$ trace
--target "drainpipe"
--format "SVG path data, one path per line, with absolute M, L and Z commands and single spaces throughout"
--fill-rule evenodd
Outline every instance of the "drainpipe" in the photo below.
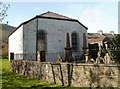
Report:
M 37 60 L 37 53 L 38 45 L 38 41 L 37 40 L 38 40 L 37 36 L 38 30 L 38 19 L 37 17 L 36 23 L 36 62 Z

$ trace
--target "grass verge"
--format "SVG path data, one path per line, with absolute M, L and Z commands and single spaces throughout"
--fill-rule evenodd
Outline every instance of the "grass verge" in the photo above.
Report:
M 63 89 L 61 88 L 68 89 L 77 89 L 75 87 L 71 87 L 63 86 L 55 84 L 50 83 L 46 81 L 43 81 L 35 79 L 30 78 L 19 74 L 13 73 L 15 72 L 10 71 L 10 64 L 8 60 L 8 59 L 0 59 L 1 60 L 2 60 L 2 89 L 10 89 L 8 88 L 12 89 L 10 88 L 15 89 L 44 89 L 48 88 L 48 87 L 52 89 L 56 88 Z M 84 88 L 78 88 L 81 89 L 86 89 Z

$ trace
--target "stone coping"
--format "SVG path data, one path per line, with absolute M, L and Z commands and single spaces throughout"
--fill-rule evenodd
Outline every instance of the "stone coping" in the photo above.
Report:
M 41 62 L 35 61 L 21 60 L 11 60 L 14 61 L 18 61 L 31 62 L 37 63 L 48 64 L 57 65 L 61 64 L 62 65 L 66 64 L 67 65 L 68 64 L 78 66 L 91 66 L 98 67 L 102 66 L 105 67 L 103 66 L 108 67 L 120 67 L 120 64 L 100 64 L 86 63 L 76 63 L 72 62 L 74 63 L 64 62 L 60 63 L 54 62 Z

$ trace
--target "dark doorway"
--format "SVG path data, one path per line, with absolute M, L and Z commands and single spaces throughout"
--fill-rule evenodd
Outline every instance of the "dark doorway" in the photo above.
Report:
M 45 62 L 45 58 L 46 60 L 45 55 L 45 51 L 40 51 L 40 58 L 41 62 Z
M 14 53 L 10 53 L 10 60 L 14 60 Z

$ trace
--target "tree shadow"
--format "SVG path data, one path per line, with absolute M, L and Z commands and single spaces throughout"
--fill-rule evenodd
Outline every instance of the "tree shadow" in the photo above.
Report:
M 54 83 L 55 84 L 56 84 L 55 75 L 54 69 L 53 68 L 53 64 L 51 64 L 52 72 Z
M 71 86 L 71 82 L 73 73 L 73 64 L 67 64 L 67 69 L 68 81 L 68 85 L 66 86 Z M 60 72 L 59 70 L 60 74 L 60 79 L 63 87 L 65 84 L 64 85 L 63 73 L 62 68 L 60 63 L 56 65 L 60 66 L 59 67 Z M 51 64 L 52 71 L 54 83 L 56 84 L 55 73 L 53 65 L 55 64 Z
M 71 86 L 71 81 L 73 73 L 73 64 L 67 64 L 68 74 L 68 86 Z
M 64 86 L 63 74 L 61 66 L 61 64 L 59 64 L 60 71 L 61 79 L 62 86 Z
M 60 62 L 59 64 L 56 64 L 59 66 L 60 78 L 62 85 L 63 87 L 64 85 L 63 74 Z M 51 64 L 52 71 L 54 83 L 56 84 L 55 73 L 53 65 L 55 64 Z
M 92 89 L 92 88 L 95 88 L 95 89 L 119 89 L 110 84 L 109 84 L 109 87 L 108 86 L 106 86 L 106 84 L 103 85 L 102 84 L 100 84 L 101 77 L 99 77 L 101 75 L 99 74 L 100 68 L 99 65 L 94 65 L 94 67 L 96 67 L 98 69 L 96 70 L 97 72 L 95 73 L 95 72 L 93 72 L 93 70 L 90 69 L 89 73 L 90 72 L 90 87 Z M 112 77 L 110 77 L 110 74 L 111 72 L 105 75 L 106 75 L 108 80 L 112 79 Z M 93 84 L 96 82 L 97 83 L 96 86 L 93 87 Z M 101 85 L 102 85 L 102 86 Z

